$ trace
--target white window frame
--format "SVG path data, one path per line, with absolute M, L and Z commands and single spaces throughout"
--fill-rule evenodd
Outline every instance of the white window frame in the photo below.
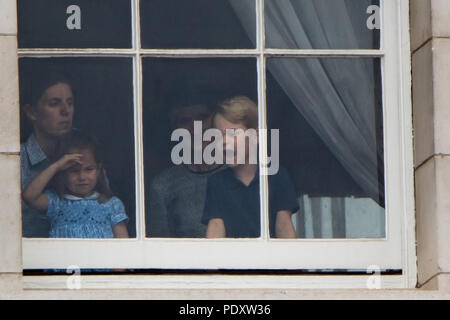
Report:
M 380 50 L 318 50 L 264 49 L 264 17 L 263 0 L 256 0 L 258 31 L 257 48 L 246 50 L 158 50 L 140 48 L 139 0 L 132 0 L 133 49 L 19 49 L 19 57 L 41 57 L 92 56 L 96 57 L 117 56 L 133 58 L 134 76 L 135 163 L 136 173 L 136 211 L 137 237 L 133 239 L 23 239 L 23 269 L 65 268 L 75 265 L 85 268 L 205 269 L 283 269 L 366 269 L 373 265 L 382 269 L 402 269 L 402 275 L 381 275 L 381 288 L 411 288 L 416 286 L 416 259 L 415 250 L 411 91 L 409 29 L 409 0 L 381 0 L 382 31 Z M 259 120 L 260 128 L 266 128 L 265 79 L 265 61 L 267 57 L 358 57 L 381 58 L 383 85 L 384 130 L 386 202 L 386 237 L 381 239 L 297 239 L 293 240 L 269 239 L 267 228 L 268 195 L 266 178 L 262 179 L 261 190 L 262 233 L 259 239 L 185 239 L 145 238 L 145 216 L 142 113 L 142 57 L 253 57 L 257 59 Z M 148 276 L 113 276 L 83 276 L 84 288 L 122 287 L 179 288 L 366 288 L 368 275 L 330 275 L 326 276 L 276 275 L 239 276 L 227 275 L 182 275 Z M 28 276 L 24 279 L 26 288 L 65 288 L 65 276 Z M 260 157 L 267 158 L 267 137 L 260 135 Z

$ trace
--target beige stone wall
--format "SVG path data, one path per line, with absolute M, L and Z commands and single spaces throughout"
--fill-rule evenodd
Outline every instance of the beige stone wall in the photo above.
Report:
M 426 289 L 439 289 L 439 291 L 409 290 L 340 290 L 244 290 L 141 290 L 35 291 L 22 289 L 21 262 L 21 235 L 19 165 L 19 114 L 18 91 L 16 0 L 0 0 L 0 106 L 1 110 L 0 129 L 0 299 L 21 298 L 105 298 L 206 299 L 210 298 L 239 299 L 301 299 L 334 298 L 345 299 L 366 298 L 370 299 L 421 298 L 429 299 L 450 298 L 450 129 L 450 46 L 450 0 L 411 0 L 411 30 L 413 70 L 413 96 L 416 193 L 417 245 L 418 252 L 419 282 Z
M 415 151 L 416 219 L 418 267 L 418 283 L 430 289 L 450 290 L 450 284 L 450 133 L 450 0 L 411 0 L 411 37 L 413 88 L 414 147 Z
M 0 0 L 0 106 L 1 110 L 0 125 L 0 221 L 0 273 L 14 276 L 21 273 L 21 240 L 20 207 L 20 165 L 19 150 L 20 152 L 19 133 L 18 75 L 17 49 L 16 2 L 9 0 Z

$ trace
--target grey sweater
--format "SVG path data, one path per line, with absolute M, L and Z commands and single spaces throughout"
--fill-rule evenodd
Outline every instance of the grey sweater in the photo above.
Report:
M 146 215 L 146 232 L 148 237 L 200 238 L 205 237 L 206 231 L 206 226 L 201 223 L 204 206 L 208 176 L 223 169 L 223 166 L 207 172 L 201 173 L 197 173 L 190 170 L 184 165 L 176 165 L 164 171 L 154 178 L 150 186 L 150 190 L 147 195 L 150 205 Z

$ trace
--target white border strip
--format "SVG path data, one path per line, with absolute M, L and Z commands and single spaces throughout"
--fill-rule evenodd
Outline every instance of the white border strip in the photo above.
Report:
M 80 289 L 196 289 L 292 289 L 397 289 L 402 287 L 403 280 L 402 276 L 392 275 L 347 275 L 343 276 L 327 275 L 303 275 L 299 276 L 285 275 L 277 275 L 273 276 L 261 275 L 240 276 L 224 275 L 158 275 L 112 276 L 107 275 L 97 276 L 80 276 Z M 67 283 L 74 278 L 63 276 L 23 276 L 23 287 L 27 290 L 49 289 L 60 290 L 68 289 Z

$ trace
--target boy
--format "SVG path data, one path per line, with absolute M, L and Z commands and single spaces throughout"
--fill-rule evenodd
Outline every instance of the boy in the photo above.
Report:
M 259 175 L 258 164 L 251 161 L 251 148 L 257 145 L 257 138 L 245 136 L 245 161 L 238 157 L 237 147 L 238 143 L 237 136 L 228 134 L 230 129 L 240 130 L 258 129 L 258 113 L 256 104 L 247 97 L 239 96 L 225 101 L 219 104 L 218 109 L 213 118 L 213 125 L 223 133 L 224 159 L 231 148 L 234 152 L 234 161 L 227 161 L 228 168 L 213 175 L 208 180 L 207 191 L 204 211 L 202 222 L 207 225 L 206 238 L 222 238 L 226 237 L 241 238 L 260 237 L 260 214 Z M 280 238 L 295 238 L 296 234 L 291 219 L 291 215 L 298 210 L 297 198 L 285 168 L 281 168 L 277 174 L 268 176 L 269 188 L 269 220 L 270 236 Z

